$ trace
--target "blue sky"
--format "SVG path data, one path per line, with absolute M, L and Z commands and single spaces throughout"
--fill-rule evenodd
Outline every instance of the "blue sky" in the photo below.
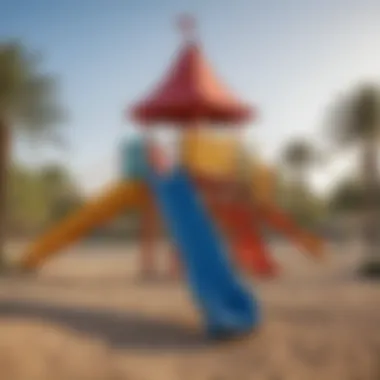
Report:
M 339 92 L 347 90 L 355 83 L 362 80 L 377 80 L 380 76 L 380 22 L 380 2 L 367 0 L 202 0 L 129 0 L 0 0 L 0 38 L 19 37 L 31 47 L 39 50 L 45 55 L 44 68 L 60 76 L 62 100 L 71 116 L 65 128 L 71 147 L 67 152 L 56 152 L 51 149 L 31 148 L 20 142 L 15 146 L 18 158 L 33 164 L 48 160 L 66 161 L 83 187 L 89 194 L 117 176 L 117 143 L 132 127 L 123 116 L 123 110 L 138 97 L 142 96 L 166 69 L 181 40 L 175 25 L 175 16 L 184 11 L 194 12 L 198 23 L 198 31 L 208 58 L 218 73 L 243 98 L 260 109 L 260 120 L 253 124 L 248 134 L 250 141 L 266 159 L 273 160 L 279 149 L 287 139 L 300 134 L 316 137 L 320 135 L 325 107 L 331 103 Z M 315 173 L 314 182 L 319 189 L 326 188 L 329 176 L 338 174 L 349 161 L 347 157 L 335 162 L 332 168 Z

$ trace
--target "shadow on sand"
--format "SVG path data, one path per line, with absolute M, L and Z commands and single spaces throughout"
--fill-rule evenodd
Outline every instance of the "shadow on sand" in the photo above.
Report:
M 15 301 L 0 302 L 0 317 L 20 317 L 30 319 L 36 319 L 64 326 L 83 334 L 87 334 L 101 339 L 114 348 L 121 348 L 155 350 L 173 350 L 205 348 L 208 344 L 200 328 L 180 323 L 170 320 L 164 320 L 149 318 L 143 315 L 108 311 L 100 309 L 88 309 L 49 305 L 35 302 Z
M 147 288 L 158 287 L 163 288 L 177 286 L 181 287 L 184 283 L 184 280 L 167 276 L 152 276 L 148 277 L 140 276 L 133 277 L 126 275 L 108 275 L 89 277 L 51 276 L 32 272 L 29 274 L 14 275 L 14 274 L 9 275 L 6 281 L 10 284 L 16 284 L 25 286 L 42 287 L 46 287 L 60 289 L 70 289 L 93 290 L 117 287 L 138 287 L 142 289 Z M 0 284 L 2 279 L 0 277 Z

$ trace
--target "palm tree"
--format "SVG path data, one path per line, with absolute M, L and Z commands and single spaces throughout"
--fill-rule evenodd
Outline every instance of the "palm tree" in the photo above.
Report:
M 296 178 L 302 182 L 305 178 L 307 172 L 311 166 L 315 163 L 316 159 L 316 150 L 307 140 L 303 139 L 298 139 L 290 141 L 285 148 L 282 153 L 281 158 L 285 166 L 293 172 Z
M 291 141 L 285 147 L 280 157 L 282 165 L 291 175 L 293 180 L 292 181 L 291 191 L 292 195 L 290 201 L 292 210 L 295 215 L 303 220 L 303 211 L 305 204 L 305 198 L 308 192 L 307 179 L 308 170 L 317 162 L 317 153 L 315 148 L 306 139 L 297 139 Z
M 4 245 L 6 237 L 6 208 L 8 173 L 11 155 L 12 137 L 22 134 L 37 141 L 43 141 L 53 140 L 58 137 L 57 132 L 58 121 L 62 120 L 63 112 L 56 100 L 56 83 L 53 77 L 42 72 L 40 68 L 40 57 L 30 51 L 21 44 L 14 42 L 0 43 L 0 267 L 4 262 Z
M 330 133 L 330 137 L 335 146 L 341 149 L 345 149 L 355 146 L 360 150 L 360 178 L 362 182 L 364 197 L 364 208 L 365 216 L 364 236 L 366 241 L 367 251 L 366 260 L 362 268 L 364 274 L 380 276 L 380 253 L 378 245 L 379 241 L 378 232 L 378 201 L 379 193 L 378 178 L 377 154 L 380 132 L 380 88 L 372 84 L 365 84 L 354 89 L 354 91 L 341 98 L 335 103 L 329 113 L 330 119 L 328 124 Z

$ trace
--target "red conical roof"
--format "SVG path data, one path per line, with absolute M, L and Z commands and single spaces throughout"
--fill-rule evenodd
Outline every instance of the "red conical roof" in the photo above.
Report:
M 132 107 L 132 116 L 134 120 L 146 124 L 166 122 L 177 122 L 185 124 L 197 121 L 203 121 L 234 124 L 248 121 L 252 115 L 251 107 L 242 103 L 224 87 L 214 74 L 212 70 L 203 57 L 199 46 L 193 42 L 187 42 L 180 52 L 176 61 L 166 77 L 149 96 Z

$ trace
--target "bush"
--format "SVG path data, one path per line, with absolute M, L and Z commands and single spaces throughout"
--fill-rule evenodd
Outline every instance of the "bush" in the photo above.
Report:
M 378 261 L 369 261 L 365 263 L 364 263 L 362 267 L 360 269 L 360 274 L 364 277 L 372 279 L 379 279 L 380 281 L 380 262 Z

